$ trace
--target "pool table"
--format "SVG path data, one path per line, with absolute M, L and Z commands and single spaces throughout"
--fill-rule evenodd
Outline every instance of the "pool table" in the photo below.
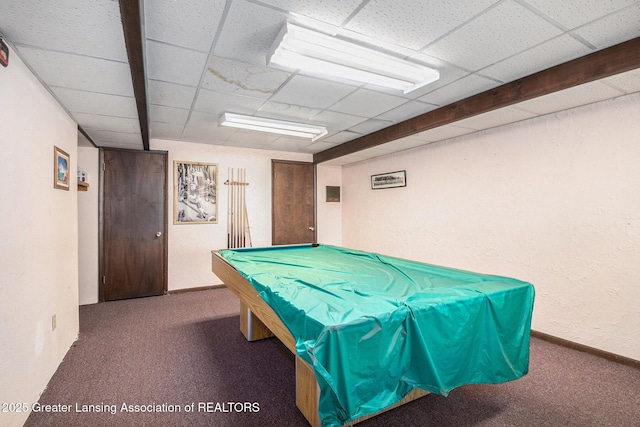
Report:
M 212 251 L 212 270 L 241 300 L 240 330 L 249 341 L 277 336 L 296 357 L 296 404 L 312 426 L 339 426 L 355 423 L 433 392 L 446 396 L 451 389 L 465 384 L 506 382 L 519 378 L 528 372 L 530 324 L 535 290 L 531 284 L 514 279 L 457 270 L 366 252 L 332 246 L 313 244 Z

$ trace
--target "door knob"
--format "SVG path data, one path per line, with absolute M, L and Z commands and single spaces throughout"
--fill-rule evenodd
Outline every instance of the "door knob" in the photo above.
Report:
M 311 231 L 315 231 L 315 228 L 313 227 L 309 227 L 310 232 Z
M 162 232 L 158 231 L 156 234 L 156 237 L 161 237 L 162 236 Z

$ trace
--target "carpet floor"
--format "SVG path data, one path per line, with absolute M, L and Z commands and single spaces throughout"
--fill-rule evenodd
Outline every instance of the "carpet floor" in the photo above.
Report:
M 80 306 L 80 334 L 41 396 L 38 406 L 25 423 L 27 427 L 57 426 L 308 426 L 295 404 L 295 374 L 294 357 L 276 338 L 248 343 L 239 331 L 239 301 L 230 290 L 222 288 L 202 291 Z M 389 426 L 555 426 L 640 426 L 640 370 L 532 338 L 529 375 L 506 384 L 464 386 L 452 391 L 448 397 L 430 395 L 360 423 L 362 427 Z

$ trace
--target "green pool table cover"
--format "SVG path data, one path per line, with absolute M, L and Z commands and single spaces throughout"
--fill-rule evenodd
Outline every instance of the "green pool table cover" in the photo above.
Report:
M 273 309 L 295 338 L 297 354 L 313 367 L 321 390 L 319 411 L 323 426 L 336 426 L 379 411 L 396 403 L 416 387 L 445 396 L 453 389 L 464 384 L 499 383 L 514 380 L 528 373 L 530 330 L 535 290 L 531 284 L 511 278 L 474 273 L 366 252 L 325 245 L 294 245 L 263 248 L 246 248 L 220 251 L 221 255 L 241 273 Z

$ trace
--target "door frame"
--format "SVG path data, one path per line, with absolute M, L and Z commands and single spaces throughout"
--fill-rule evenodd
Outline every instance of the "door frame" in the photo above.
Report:
M 273 202 L 275 190 L 273 174 L 274 170 L 274 163 L 287 164 L 292 164 L 313 165 L 313 224 L 314 229 L 313 234 L 313 243 L 317 243 L 317 237 L 318 233 L 317 226 L 317 164 L 312 162 L 276 159 L 272 159 L 271 162 L 271 229 L 272 233 L 271 244 L 273 245 L 275 234 L 275 219 Z
M 104 176 L 105 170 L 104 155 L 104 151 L 120 151 L 125 152 L 140 153 L 140 150 L 127 149 L 104 147 L 99 147 L 99 177 L 98 200 L 98 254 L 99 258 L 98 263 L 98 302 L 105 302 L 104 288 L 105 282 L 105 244 L 104 233 L 105 229 L 104 218 Z M 163 260 L 164 266 L 162 274 L 163 278 L 163 294 L 167 295 L 168 289 L 168 187 L 169 183 L 168 166 L 168 151 L 160 150 L 146 150 L 145 152 L 163 155 L 165 164 L 165 183 L 163 191 L 164 198 L 163 215 L 164 226 L 162 239 L 163 243 Z

